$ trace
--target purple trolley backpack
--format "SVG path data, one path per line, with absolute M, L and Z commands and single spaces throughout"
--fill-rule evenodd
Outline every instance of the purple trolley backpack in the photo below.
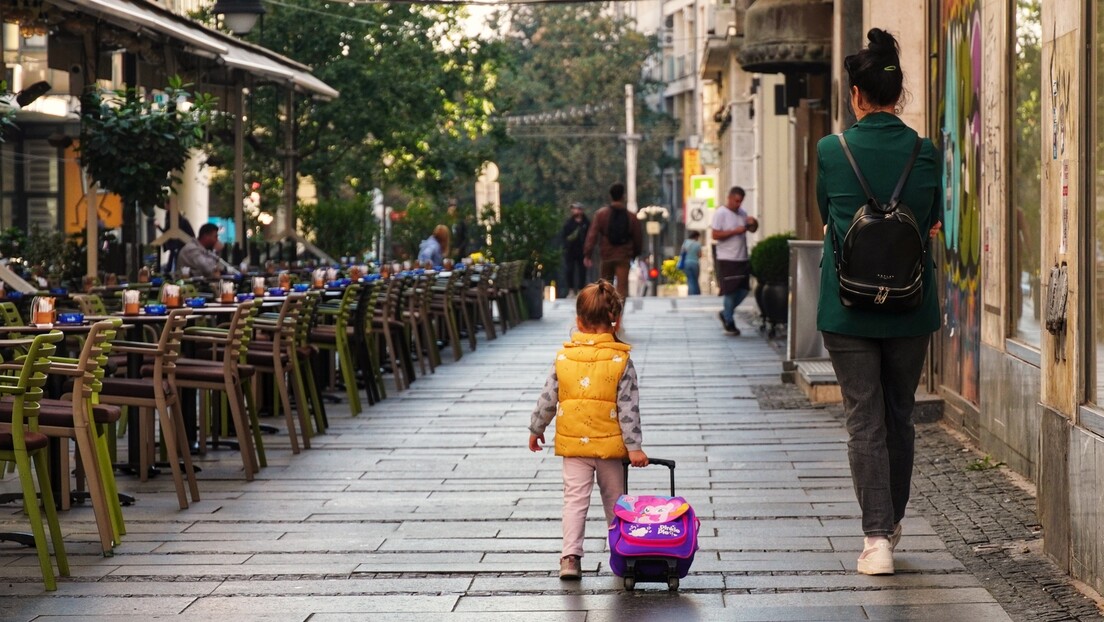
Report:
M 680 579 L 688 574 L 698 547 L 699 522 L 692 508 L 682 497 L 674 496 L 674 461 L 649 458 L 649 463 L 667 466 L 670 470 L 672 496 L 634 495 L 621 495 L 614 506 L 615 518 L 609 529 L 610 565 L 615 575 L 623 577 L 625 590 L 633 590 L 637 582 L 665 582 L 671 591 L 678 590 Z M 628 460 L 625 464 L 625 490 L 628 491 Z

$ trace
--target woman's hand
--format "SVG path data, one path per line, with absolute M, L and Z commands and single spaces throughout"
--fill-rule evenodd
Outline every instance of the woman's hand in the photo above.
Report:
M 647 455 L 642 450 L 630 450 L 628 455 L 631 465 L 635 467 L 644 467 L 649 464 Z
M 545 443 L 544 434 L 537 435 L 531 433 L 529 440 L 529 449 L 533 452 L 538 452 L 542 450 L 541 443 Z

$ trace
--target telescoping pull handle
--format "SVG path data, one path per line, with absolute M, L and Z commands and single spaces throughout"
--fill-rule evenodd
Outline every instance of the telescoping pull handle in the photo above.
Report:
M 672 460 L 654 458 L 648 457 L 649 466 L 656 465 L 665 466 L 669 468 L 670 478 L 670 483 L 671 497 L 675 496 L 675 478 L 674 471 L 676 466 L 676 462 Z M 623 458 L 622 461 L 624 472 L 624 489 L 627 495 L 629 488 L 628 483 L 629 475 L 629 471 L 631 463 L 627 458 Z

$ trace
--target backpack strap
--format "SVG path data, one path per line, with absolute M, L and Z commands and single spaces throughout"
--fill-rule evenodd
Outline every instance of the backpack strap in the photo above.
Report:
M 837 134 L 842 150 L 853 170 L 859 182 L 869 201 L 875 206 L 883 205 L 874 196 L 851 151 L 842 132 Z M 913 149 L 891 197 L 889 203 L 891 210 L 897 204 L 901 193 L 914 165 L 916 159 L 922 147 L 922 139 L 917 136 Z
M 843 152 L 851 166 L 862 188 L 871 204 L 877 207 L 881 205 L 874 196 L 851 151 L 842 132 L 837 134 Z M 918 135 L 908 160 L 891 197 L 890 201 L 891 211 L 897 205 L 901 193 L 914 165 L 922 146 L 922 140 Z M 828 228 L 832 238 L 833 253 L 838 276 L 840 270 L 841 262 L 839 254 L 839 241 L 834 227 L 831 222 L 830 209 L 829 216 Z

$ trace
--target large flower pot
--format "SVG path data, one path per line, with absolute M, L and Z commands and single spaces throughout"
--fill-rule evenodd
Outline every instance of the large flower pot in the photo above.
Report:
M 529 319 L 541 319 L 543 315 L 544 284 L 542 279 L 525 279 L 522 284 L 523 300 L 526 305 L 527 313 Z
M 763 287 L 762 300 L 760 304 L 761 309 L 767 321 L 772 324 L 785 324 L 788 320 L 788 310 L 789 288 L 787 282 L 778 282 L 776 283 L 766 283 Z

